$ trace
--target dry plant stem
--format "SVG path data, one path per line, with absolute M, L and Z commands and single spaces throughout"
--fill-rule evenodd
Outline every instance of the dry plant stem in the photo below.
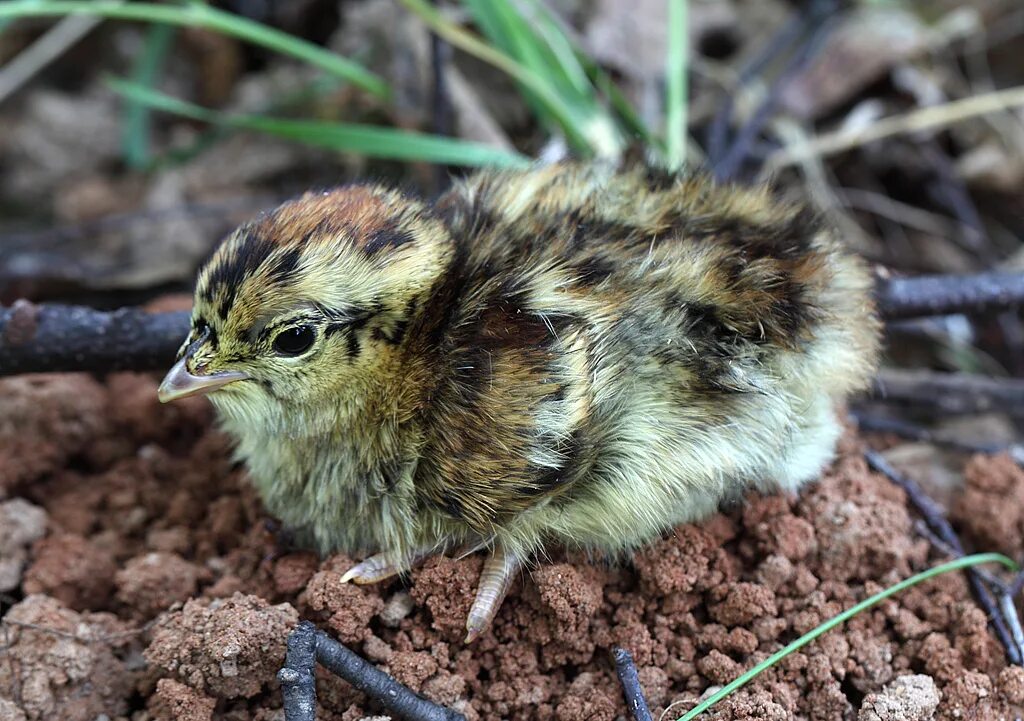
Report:
M 871 415 L 853 408 L 849 414 L 856 422 L 860 430 L 879 433 L 890 433 L 911 440 L 943 446 L 960 452 L 989 454 L 1008 453 L 1020 464 L 1024 460 L 1024 446 L 1012 443 L 979 443 L 966 441 L 939 433 L 927 428 L 898 419 Z
M 739 72 L 735 88 L 726 93 L 714 117 L 708 136 L 707 149 L 708 156 L 716 165 L 722 160 L 726 148 L 728 128 L 732 115 L 736 91 L 759 73 L 772 60 L 792 44 L 804 29 L 807 21 L 798 13 L 794 12 L 783 26 L 768 42 L 761 51 Z
M 612 657 L 615 664 L 617 676 L 622 686 L 624 698 L 627 708 L 630 712 L 634 721 L 653 721 L 639 680 L 638 673 L 633 657 L 627 650 L 620 647 L 612 647 Z
M 466 721 L 462 715 L 422 698 L 387 674 L 381 671 L 341 644 L 320 631 L 310 622 L 303 620 L 289 636 L 285 666 L 277 675 L 283 688 L 285 721 L 315 721 L 316 698 L 314 669 L 317 662 L 381 704 L 393 714 L 411 721 Z
M 896 319 L 940 315 L 957 312 L 969 312 L 978 313 L 993 309 L 1024 305 L 1024 273 L 994 271 L 968 275 L 941 275 L 880 279 L 876 289 L 876 296 L 880 314 L 887 319 Z
M 828 19 L 828 14 L 832 9 L 832 2 L 819 2 L 806 26 L 811 29 L 811 35 L 799 48 L 787 64 L 780 76 L 772 83 L 763 102 L 739 131 L 735 140 L 723 154 L 722 158 L 714 163 L 713 172 L 716 180 L 723 182 L 733 179 L 740 169 L 745 159 L 749 156 L 753 145 L 768 120 L 774 112 L 782 91 L 790 81 L 800 73 L 815 58 L 834 27 L 834 23 Z
M 935 372 L 924 370 L 910 370 L 882 369 L 877 375 L 874 383 L 873 394 L 875 398 L 894 404 L 928 408 L 947 414 L 966 414 L 998 411 L 1019 417 L 1024 415 L 1024 380 L 1007 378 L 993 378 L 976 374 Z
M 812 138 L 808 142 L 783 148 L 768 160 L 762 173 L 769 176 L 790 165 L 799 163 L 802 158 L 832 155 L 852 149 L 868 143 L 896 135 L 943 128 L 968 119 L 1024 105 L 1024 86 L 1006 89 L 969 97 L 941 105 L 922 108 L 900 115 L 885 118 L 863 129 L 837 131 Z
M 0 376 L 32 372 L 143 370 L 166 369 L 173 361 L 175 353 L 187 334 L 189 312 L 176 312 L 151 314 L 136 308 L 126 308 L 110 312 L 98 311 L 82 307 L 57 305 L 36 305 L 20 299 L 9 308 L 0 308 Z
M 864 451 L 864 455 L 871 468 L 884 475 L 903 490 L 912 504 L 922 516 L 928 527 L 957 558 L 964 555 L 963 546 L 946 517 L 943 509 L 923 491 L 921 487 L 911 479 L 897 472 L 882 455 L 869 449 Z M 968 570 L 970 583 L 978 601 L 986 613 L 997 637 L 1005 649 L 1009 662 L 1020 666 L 1024 660 L 1024 650 L 1015 643 L 1002 614 L 981 576 L 973 568 Z M 1016 620 L 1018 627 L 1020 622 Z

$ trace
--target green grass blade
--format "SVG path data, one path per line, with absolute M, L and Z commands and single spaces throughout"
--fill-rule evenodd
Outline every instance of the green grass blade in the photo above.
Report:
M 666 159 L 670 169 L 678 169 L 684 163 L 685 147 L 687 132 L 687 51 L 688 43 L 687 0 L 669 0 L 668 49 L 666 71 L 666 108 L 665 135 Z
M 1015 562 L 1002 554 L 994 553 L 981 553 L 956 559 L 919 573 L 871 596 L 818 626 L 786 646 L 710 696 L 681 717 L 676 721 L 691 721 L 705 711 L 787 656 L 856 615 L 900 592 L 929 579 L 942 574 L 986 563 L 999 563 L 1011 570 L 1018 571 L 1019 567 Z
M 383 79 L 356 63 L 307 41 L 276 29 L 204 4 L 168 5 L 141 2 L 121 3 L 104 0 L 43 0 L 8 0 L 0 3 L 0 21 L 25 17 L 79 15 L 90 15 L 115 19 L 204 28 L 261 46 L 303 61 L 346 80 L 380 98 L 385 99 L 389 96 L 388 86 Z
M 454 46 L 503 71 L 533 93 L 562 130 L 569 142 L 576 147 L 584 149 L 592 148 L 592 139 L 587 137 L 587 130 L 582 128 L 574 111 L 545 78 L 534 72 L 512 57 L 448 20 L 425 0 L 401 0 L 402 4 L 415 14 L 439 36 Z
M 622 135 L 618 124 L 612 114 L 599 102 L 598 95 L 562 28 L 547 9 L 535 0 L 462 0 L 491 44 L 506 54 L 535 76 L 542 79 L 563 102 L 568 111 L 571 128 L 560 118 L 552 116 L 542 97 L 537 96 L 529 86 L 521 84 L 523 94 L 535 113 L 546 125 L 560 127 L 571 143 L 574 135 L 585 139 L 585 144 L 573 143 L 577 150 L 607 156 L 617 156 L 622 150 Z
M 142 103 L 129 98 L 126 103 L 123 124 L 123 151 L 127 166 L 137 169 L 143 167 L 149 162 L 150 141 L 150 109 Z M 138 58 L 132 73 L 132 82 L 145 87 L 154 87 L 175 35 L 175 27 L 168 25 L 155 25 L 148 28 L 143 51 Z
M 497 148 L 458 139 L 370 125 L 299 120 L 217 112 L 121 79 L 109 79 L 109 83 L 115 91 L 151 108 L 212 124 L 258 131 L 328 149 L 393 160 L 418 161 L 467 166 L 527 167 L 531 161 L 524 156 Z

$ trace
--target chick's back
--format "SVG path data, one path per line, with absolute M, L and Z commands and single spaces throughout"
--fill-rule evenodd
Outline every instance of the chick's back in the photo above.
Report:
M 564 164 L 539 169 L 480 173 L 459 184 L 436 203 L 456 239 L 456 262 L 434 300 L 433 319 L 419 333 L 438 350 L 416 482 L 425 506 L 524 557 L 550 540 L 612 553 L 630 550 L 673 525 L 713 512 L 720 501 L 749 487 L 791 489 L 816 476 L 832 454 L 839 431 L 834 403 L 866 383 L 876 363 L 878 326 L 872 311 L 869 273 L 810 211 L 778 200 L 767 190 L 717 186 L 705 178 L 664 176 L 641 167 L 619 172 L 601 166 Z

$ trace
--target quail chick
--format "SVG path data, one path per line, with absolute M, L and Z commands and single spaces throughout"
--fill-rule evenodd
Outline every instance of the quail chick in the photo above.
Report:
M 626 554 L 677 524 L 699 519 L 748 488 L 790 490 L 815 477 L 832 456 L 839 429 L 833 404 L 864 385 L 875 367 L 878 335 L 867 270 L 808 209 L 780 202 L 767 190 L 717 186 L 703 176 L 670 176 L 638 165 L 620 171 L 603 165 L 566 163 L 520 171 L 486 171 L 460 182 L 432 205 L 377 185 L 351 185 L 303 196 L 238 229 L 225 240 L 199 275 L 190 333 L 159 391 L 161 401 L 207 392 L 269 509 L 323 552 L 373 553 L 347 573 L 344 579 L 369 584 L 402 572 L 433 553 L 484 548 L 488 555 L 467 623 L 469 641 L 487 628 L 519 567 L 550 543 L 614 557 Z

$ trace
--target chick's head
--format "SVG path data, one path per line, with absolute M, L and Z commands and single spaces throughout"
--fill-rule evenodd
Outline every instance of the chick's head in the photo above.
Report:
M 409 326 L 421 311 L 428 292 L 437 283 L 452 260 L 455 248 L 445 224 L 420 203 L 393 191 L 367 186 L 350 186 L 328 192 L 307 194 L 234 231 L 221 245 L 199 274 L 194 302 L 191 331 L 180 350 L 178 360 L 160 387 L 161 401 L 208 391 L 219 409 L 253 422 L 300 408 L 329 405 L 335 415 L 356 411 L 373 392 L 401 373 Z

